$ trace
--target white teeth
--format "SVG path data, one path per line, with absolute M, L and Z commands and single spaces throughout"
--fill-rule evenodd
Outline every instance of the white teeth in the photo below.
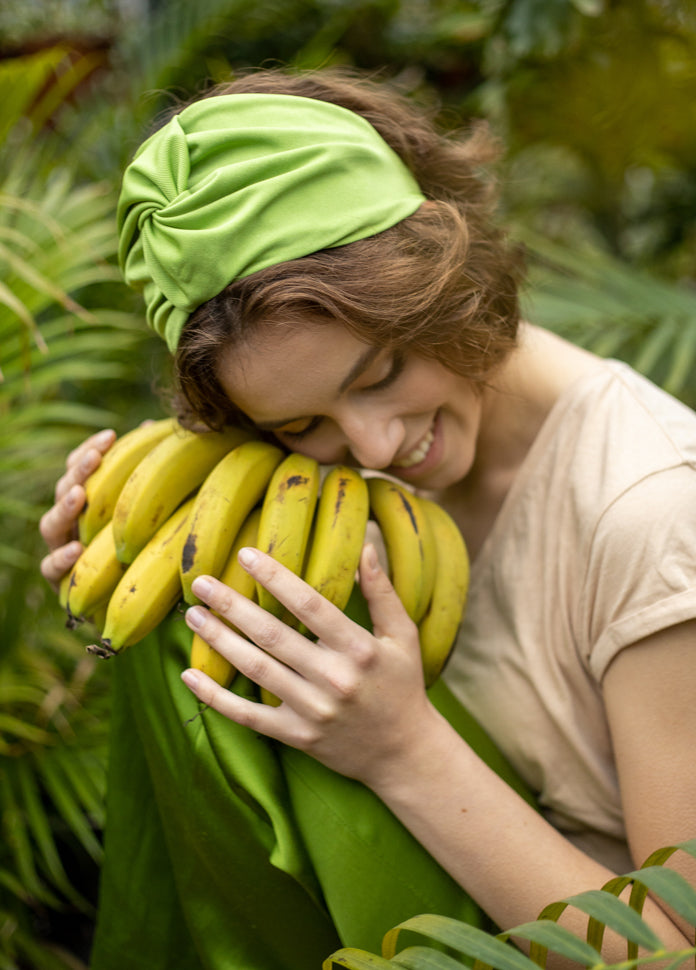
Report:
M 417 446 L 408 454 L 402 458 L 393 462 L 393 467 L 403 468 L 407 468 L 418 464 L 424 460 L 434 439 L 434 432 L 431 428 Z

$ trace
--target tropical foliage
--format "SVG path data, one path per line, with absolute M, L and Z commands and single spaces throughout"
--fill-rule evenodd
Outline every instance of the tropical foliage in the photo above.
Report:
M 654 852 L 640 869 L 613 879 L 600 889 L 586 891 L 547 906 L 537 919 L 496 935 L 447 917 L 430 914 L 416 916 L 391 929 L 384 937 L 381 956 L 347 947 L 331 955 L 323 964 L 324 970 L 344 967 L 350 970 L 394 970 L 397 966 L 414 970 L 460 970 L 473 965 L 474 970 L 534 970 L 545 967 L 550 953 L 578 965 L 599 970 L 625 970 L 655 961 L 675 969 L 696 956 L 696 945 L 674 951 L 665 945 L 641 916 L 644 903 L 649 892 L 693 925 L 696 921 L 696 891 L 676 871 L 665 868 L 665 864 L 678 849 L 696 857 L 696 839 Z M 606 929 L 614 931 L 626 944 L 626 959 L 617 964 L 607 963 L 600 954 Z M 586 938 L 582 939 L 558 923 L 568 906 L 588 916 Z M 529 946 L 529 957 L 509 944 L 513 941 L 525 941 Z M 625 902 L 617 897 L 631 885 L 629 900 Z
M 69 450 L 96 427 L 124 430 L 160 409 L 153 387 L 167 378 L 162 347 L 141 328 L 137 304 L 119 281 L 115 265 L 114 209 L 119 172 L 153 117 L 173 94 L 183 98 L 243 67 L 274 63 L 308 67 L 341 62 L 380 72 L 453 126 L 484 115 L 508 146 L 501 172 L 505 214 L 529 253 L 528 315 L 598 352 L 623 357 L 688 402 L 696 405 L 696 170 L 696 77 L 696 10 L 685 0 L 292 0 L 165 0 L 29 0 L 0 8 L 0 140 L 0 468 L 2 472 L 0 573 L 0 968 L 81 968 L 86 963 L 100 857 L 108 725 L 108 670 L 84 654 L 82 635 L 63 628 L 53 595 L 37 573 L 43 549 L 36 527 Z M 408 948 L 379 959 L 409 965 Z

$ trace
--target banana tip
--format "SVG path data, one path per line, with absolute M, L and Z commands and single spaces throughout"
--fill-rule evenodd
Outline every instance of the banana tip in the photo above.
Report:
M 79 626 L 83 618 L 73 615 L 68 609 L 66 617 L 65 625 L 68 630 L 73 630 Z
M 98 644 L 91 644 L 86 647 L 87 652 L 103 659 L 107 659 L 116 655 L 117 651 L 113 650 L 107 643 L 102 643 Z

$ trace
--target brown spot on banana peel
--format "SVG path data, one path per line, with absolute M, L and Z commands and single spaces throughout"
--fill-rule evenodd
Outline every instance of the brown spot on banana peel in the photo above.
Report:
M 419 534 L 417 522 L 412 506 L 405 494 L 399 491 L 398 494 L 409 516 L 415 533 Z
M 344 477 L 339 479 L 336 499 L 334 507 L 334 512 L 332 526 L 334 528 L 344 502 L 346 493 L 346 486 L 348 482 L 347 478 Z
M 188 536 L 183 548 L 182 555 L 182 571 L 185 573 L 189 572 L 193 567 L 195 557 L 197 549 L 197 535 L 193 533 Z
M 283 501 L 285 496 L 285 492 L 295 487 L 305 485 L 309 480 L 307 476 L 298 474 L 289 476 L 281 482 L 275 500 L 279 502 Z

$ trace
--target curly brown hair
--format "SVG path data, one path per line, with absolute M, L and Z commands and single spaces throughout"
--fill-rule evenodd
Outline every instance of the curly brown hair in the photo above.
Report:
M 519 318 L 518 293 L 522 262 L 518 249 L 510 245 L 494 218 L 495 196 L 492 180 L 483 173 L 498 154 L 498 147 L 485 126 L 478 125 L 464 138 L 440 135 L 428 116 L 385 84 L 344 69 L 292 73 L 276 69 L 250 72 L 208 91 L 203 97 L 241 93 L 282 93 L 326 100 L 363 115 L 410 168 L 427 200 L 416 212 L 393 227 L 368 238 L 272 266 L 234 282 L 191 314 L 180 339 L 174 361 L 174 377 L 178 392 L 174 403 L 182 423 L 219 428 L 242 417 L 223 391 L 216 372 L 223 352 L 240 345 L 262 325 L 301 326 L 309 320 L 328 319 L 342 323 L 354 336 L 373 345 L 404 350 L 437 360 L 449 369 L 481 385 L 515 345 Z

